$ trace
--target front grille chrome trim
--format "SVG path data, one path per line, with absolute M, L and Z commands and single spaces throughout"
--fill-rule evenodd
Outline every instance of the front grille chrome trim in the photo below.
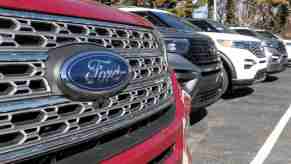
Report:
M 81 131 L 95 127 L 103 129 L 108 126 L 110 127 L 105 130 L 112 130 L 116 126 L 116 122 L 123 122 L 137 114 L 142 115 L 147 115 L 157 108 L 162 108 L 164 103 L 168 103 L 172 104 L 172 89 L 170 84 L 168 84 L 166 79 L 159 82 L 156 82 L 146 86 L 121 93 L 108 99 L 108 103 L 99 108 L 95 106 L 95 103 L 89 102 L 72 102 L 66 99 L 59 97 L 52 98 L 50 105 L 47 99 L 39 99 L 41 100 L 33 99 L 37 102 L 40 102 L 38 107 L 32 106 L 33 104 L 26 102 L 31 102 L 32 100 L 19 104 L 0 103 L 0 106 L 11 106 L 13 110 L 4 109 L 0 114 L 0 118 L 4 118 L 5 124 L 10 126 L 0 130 L 0 136 L 5 134 L 9 135 L 16 134 L 20 135 L 21 140 L 19 140 L 15 143 L 10 143 L 11 145 L 4 146 L 0 144 L 0 155 L 7 151 L 15 151 L 28 145 L 35 145 L 52 140 L 52 139 L 56 140 L 60 137 L 71 135 L 73 133 L 81 133 Z M 50 127 L 62 125 L 58 127 L 59 131 L 52 134 L 44 132 L 42 136 L 42 129 L 47 130 L 46 126 Z M 81 119 L 86 117 L 90 117 L 93 116 L 97 118 L 93 122 L 87 121 L 88 124 L 83 125 Z M 23 120 L 23 115 L 34 115 L 28 120 Z M 16 109 L 17 106 L 20 109 Z M 123 95 L 128 95 L 127 97 Z
M 0 20 L 6 20 L 11 22 L 11 27 L 4 26 L 0 26 L 0 50 L 9 48 L 14 49 L 30 50 L 41 49 L 48 49 L 60 46 L 69 43 L 79 43 L 86 42 L 95 43 L 103 47 L 117 49 L 134 49 L 157 50 L 159 45 L 158 41 L 151 29 L 105 22 L 100 22 L 86 19 L 47 15 L 43 14 L 22 12 L 4 9 L 0 9 Z M 23 41 L 30 37 L 30 42 L 25 42 Z
M 27 94 L 22 96 L 0 97 L 0 134 L 0 162 L 12 162 L 44 153 L 95 137 L 99 137 L 110 132 L 114 133 L 120 128 L 125 128 L 139 120 L 157 113 L 174 104 L 172 85 L 166 59 L 163 53 L 164 47 L 153 29 L 128 25 L 78 18 L 4 9 L 0 8 L 0 21 L 8 23 L 0 26 L 0 68 L 0 91 L 5 89 L 8 85 L 1 85 L 1 81 L 8 82 L 21 93 L 36 79 L 44 80 L 47 87 L 45 92 L 37 92 L 40 84 L 35 81 L 31 91 Z M 51 89 L 54 84 L 47 83 L 47 65 L 48 55 L 48 50 L 62 46 L 76 43 L 92 43 L 111 50 L 119 54 L 128 61 L 133 76 L 126 88 L 115 95 L 107 98 L 88 102 L 73 101 L 68 99 L 61 93 Z M 18 75 L 10 72 L 10 66 L 17 66 Z M 21 71 L 20 67 L 25 69 L 29 67 L 29 71 Z
M 70 136 L 57 136 L 46 141 L 44 141 L 38 144 L 32 144 L 17 150 L 13 150 L 6 153 L 1 153 L 0 156 L 0 161 L 5 163 L 6 162 L 13 162 L 36 155 L 42 153 L 48 152 L 59 148 L 62 147 L 71 145 L 102 135 L 107 132 L 111 131 L 113 129 L 118 129 L 124 127 L 137 121 L 150 116 L 170 106 L 173 102 L 169 101 L 165 101 L 165 102 L 161 104 L 158 106 L 152 107 L 150 111 L 146 111 L 148 112 L 142 114 L 140 113 L 136 113 L 129 116 L 126 121 L 121 124 L 114 124 L 114 126 L 113 126 L 109 124 L 107 126 L 99 127 L 92 127 L 78 131 L 69 135 Z M 122 120 L 115 120 L 117 122 Z M 58 142 L 54 141 L 57 140 Z
M 4 102 L 0 103 L 0 114 L 2 113 L 19 111 L 20 110 L 25 110 L 34 108 L 38 108 L 47 106 L 48 104 L 53 105 L 61 103 L 65 103 L 70 101 L 69 99 L 59 96 L 50 96 L 52 97 L 48 97 L 35 99 L 21 100 L 8 102 Z
M 14 62 L 18 61 L 22 62 L 27 61 L 43 61 L 47 60 L 48 56 L 46 52 L 18 52 L 9 51 L 5 52 L 0 52 L 0 62 Z
M 1 15 L 6 16 L 12 17 L 27 18 L 44 20 L 62 22 L 74 23 L 90 25 L 95 25 L 99 26 L 101 25 L 110 27 L 115 28 L 115 27 L 119 28 L 136 29 L 141 29 L 147 31 L 150 29 L 141 27 L 127 25 L 123 24 L 112 23 L 108 22 L 91 20 L 92 19 L 80 18 L 76 17 L 64 16 L 50 14 L 36 13 L 38 12 L 32 13 L 34 12 L 21 11 L 17 11 L 8 9 L 0 8 L 0 11 Z

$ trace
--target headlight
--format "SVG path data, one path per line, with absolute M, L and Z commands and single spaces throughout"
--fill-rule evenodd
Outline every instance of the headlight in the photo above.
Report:
M 188 40 L 186 39 L 171 39 L 168 38 L 164 39 L 167 52 L 170 53 L 174 53 L 183 54 L 187 53 L 190 47 L 190 44 Z
M 229 40 L 217 40 L 217 41 L 221 46 L 231 48 L 233 47 L 233 41 Z
M 222 46 L 230 48 L 234 48 L 245 49 L 249 50 L 252 44 L 257 44 L 257 42 L 243 41 L 239 41 L 223 40 L 217 40 L 218 43 Z
M 262 43 L 263 47 L 276 48 L 278 47 L 278 42 L 270 41 L 265 41 Z

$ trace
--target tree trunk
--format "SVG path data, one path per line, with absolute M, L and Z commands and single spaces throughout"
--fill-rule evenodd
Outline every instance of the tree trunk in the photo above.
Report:
M 234 1 L 235 0 L 227 0 L 226 7 L 226 13 L 227 11 L 226 17 L 226 21 L 224 21 L 228 24 L 233 25 L 237 23 L 238 23 L 236 19 L 236 15 L 235 10 L 237 9 L 235 9 L 236 7 Z

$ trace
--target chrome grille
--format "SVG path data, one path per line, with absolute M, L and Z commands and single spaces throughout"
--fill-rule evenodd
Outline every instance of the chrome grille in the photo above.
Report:
M 130 58 L 128 59 L 129 63 L 131 66 L 134 74 L 133 79 L 133 81 L 142 80 L 159 76 L 164 75 L 167 71 L 167 67 L 163 58 L 164 57 L 147 57 L 145 58 Z
M 259 58 L 264 58 L 265 56 L 264 51 L 263 51 L 261 42 L 251 42 L 248 44 L 250 44 L 248 49 Z
M 50 89 L 48 85 L 47 81 L 44 77 L 45 71 L 45 64 L 42 62 L 0 62 L 0 101 L 6 101 L 7 99 L 11 99 L 22 98 L 28 96 L 45 95 L 49 93 Z
M 156 105 L 167 100 L 172 93 L 171 87 L 167 81 L 169 79 L 164 79 L 155 84 L 132 90 L 126 91 L 110 98 L 106 101 L 102 102 L 102 104 L 97 104 L 90 102 L 68 102 L 55 105 L 32 109 L 21 110 L 0 114 L 0 150 L 8 150 L 8 148 L 17 148 L 17 146 L 22 146 L 34 142 L 40 142 L 44 139 L 48 139 L 53 136 L 62 135 L 69 135 L 71 132 L 86 128 L 86 127 L 99 126 L 118 118 L 122 118 L 137 112 L 144 112 L 154 105 Z
M 187 57 L 187 58 L 195 64 L 200 65 L 205 65 L 209 64 L 218 63 L 220 62 L 219 59 L 216 49 L 213 42 L 209 39 L 193 38 L 189 41 L 191 42 L 190 51 L 191 51 Z
M 48 21 L 36 20 L 21 18 L 10 17 L 0 16 L 0 49 L 15 48 L 24 50 L 29 49 L 40 49 L 42 50 L 51 48 L 70 43 L 91 42 L 106 48 L 125 49 L 158 49 L 158 43 L 151 32 L 141 30 L 137 30 L 121 28 L 115 28 L 100 26 L 92 25 L 88 25 L 73 23 L 68 23 L 53 21 Z
M 125 126 L 130 121 L 134 122 L 136 118 L 148 116 L 159 111 L 173 103 L 171 82 L 161 47 L 152 30 L 140 27 L 130 26 L 69 17 L 56 16 L 0 9 L 0 109 L 0 163 L 23 159 L 41 153 L 45 153 L 51 149 L 55 149 L 61 145 L 68 145 L 81 140 L 89 138 L 107 132 L 113 131 L 120 126 Z M 116 95 L 101 101 L 91 102 L 84 102 L 72 101 L 58 94 L 52 92 L 46 78 L 46 64 L 49 49 L 72 43 L 88 43 L 88 42 L 109 48 L 123 56 L 129 63 L 133 76 L 127 88 Z M 89 131 L 93 129 L 94 135 Z M 84 136 L 85 132 L 90 134 Z

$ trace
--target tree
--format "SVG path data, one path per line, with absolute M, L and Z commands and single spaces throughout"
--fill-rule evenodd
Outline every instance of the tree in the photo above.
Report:
M 185 9 L 185 16 L 187 17 L 191 17 L 192 16 L 193 8 L 192 0 L 186 0 Z
M 214 6 L 214 0 L 208 0 L 207 5 L 208 3 L 208 18 L 213 18 Z
M 275 33 L 280 33 L 285 30 L 287 25 L 288 11 L 288 7 L 289 3 L 288 0 L 257 0 L 257 8 L 256 17 L 257 17 L 256 21 L 255 26 L 260 28 L 267 29 L 274 32 Z
M 227 0 L 226 7 L 226 13 L 227 11 L 226 16 L 226 21 L 224 21 L 228 24 L 233 25 L 237 23 L 238 23 L 237 20 L 235 12 L 235 8 L 236 8 L 234 0 Z

